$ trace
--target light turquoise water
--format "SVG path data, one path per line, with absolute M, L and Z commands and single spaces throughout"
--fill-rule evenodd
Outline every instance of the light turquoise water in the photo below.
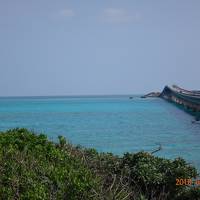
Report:
M 72 143 L 82 145 L 86 147 L 93 147 L 100 151 L 108 151 L 120 155 L 125 152 L 136 152 L 142 150 L 151 151 L 157 148 L 159 142 L 164 149 L 156 154 L 168 158 L 172 158 L 180 156 L 184 157 L 187 161 L 192 163 L 200 169 L 200 148 L 199 144 L 200 138 L 200 125 L 191 123 L 192 117 L 183 111 L 168 103 L 163 100 L 156 98 L 143 99 L 136 97 L 130 100 L 127 96 L 114 96 L 112 97 L 54 97 L 8 98 L 0 98 L 0 130 L 4 130 L 17 127 L 25 127 L 40 132 L 48 134 L 50 139 L 55 140 L 58 135 L 65 135 Z

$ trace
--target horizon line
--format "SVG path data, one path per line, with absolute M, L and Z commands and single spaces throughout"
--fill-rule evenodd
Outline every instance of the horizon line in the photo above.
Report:
M 142 94 L 131 93 L 133 94 L 128 93 L 130 94 L 82 94 L 66 95 L 12 95 L 0 96 L 0 98 L 17 98 L 32 97 L 94 97 L 109 96 L 129 96 L 133 95 L 135 96 L 144 95 Z

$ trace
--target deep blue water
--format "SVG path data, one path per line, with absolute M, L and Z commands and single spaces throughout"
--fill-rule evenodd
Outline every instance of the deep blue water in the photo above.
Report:
M 200 169 L 200 125 L 190 123 L 194 119 L 189 115 L 175 106 L 158 98 L 152 98 L 142 99 L 136 96 L 132 99 L 129 99 L 128 96 L 113 96 L 107 97 L 39 97 L 7 98 L 0 98 L 0 130 L 5 130 L 17 127 L 24 127 L 39 132 L 46 133 L 51 140 L 56 140 L 58 135 L 66 136 L 70 142 L 88 147 L 93 147 L 100 151 L 111 152 L 121 155 L 125 152 L 136 152 L 141 150 L 150 151 L 156 149 L 160 143 L 163 149 L 156 154 L 167 158 L 174 158 L 180 156 Z

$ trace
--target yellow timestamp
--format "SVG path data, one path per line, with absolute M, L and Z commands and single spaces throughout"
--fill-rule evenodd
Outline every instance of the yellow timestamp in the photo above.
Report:
M 196 186 L 200 186 L 200 179 L 192 180 L 194 179 L 180 179 L 182 178 L 178 179 L 180 178 L 176 179 L 176 185 L 179 186 L 187 185 L 188 186 L 192 185 Z

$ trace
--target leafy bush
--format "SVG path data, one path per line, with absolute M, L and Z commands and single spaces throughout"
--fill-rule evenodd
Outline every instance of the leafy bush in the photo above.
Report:
M 122 157 L 117 156 L 110 153 L 99 153 L 94 149 L 87 149 L 82 147 L 69 144 L 65 138 L 61 136 L 58 137 L 60 143 L 55 143 L 48 141 L 47 137 L 43 134 L 37 135 L 25 129 L 14 129 L 0 134 L 0 199 L 50 199 L 87 200 L 91 199 L 98 200 L 189 200 L 200 200 L 200 188 L 185 186 L 176 186 L 176 178 L 188 179 L 197 177 L 197 172 L 195 168 L 187 164 L 185 160 L 179 158 L 172 160 L 157 157 L 145 152 L 131 153 L 127 153 Z
M 151 199 L 162 195 L 166 196 L 170 199 L 174 199 L 184 191 L 185 191 L 188 186 L 176 186 L 176 179 L 190 179 L 197 176 L 197 172 L 195 168 L 187 164 L 186 161 L 181 158 L 178 158 L 174 160 L 165 159 L 157 157 L 145 152 L 138 152 L 140 153 L 132 154 L 128 153 L 123 156 L 121 167 L 128 166 L 130 177 L 130 185 L 134 186 L 139 185 L 141 190 L 145 193 L 147 197 Z M 161 198 L 166 198 L 165 196 Z
M 36 135 L 24 129 L 14 129 L 0 134 L 0 199 L 65 199 L 69 199 L 73 200 L 78 199 L 90 199 L 92 194 L 91 188 L 95 187 L 95 181 L 90 170 L 83 166 L 78 158 L 71 156 L 65 151 L 63 151 L 54 144 L 48 141 L 45 135 Z

